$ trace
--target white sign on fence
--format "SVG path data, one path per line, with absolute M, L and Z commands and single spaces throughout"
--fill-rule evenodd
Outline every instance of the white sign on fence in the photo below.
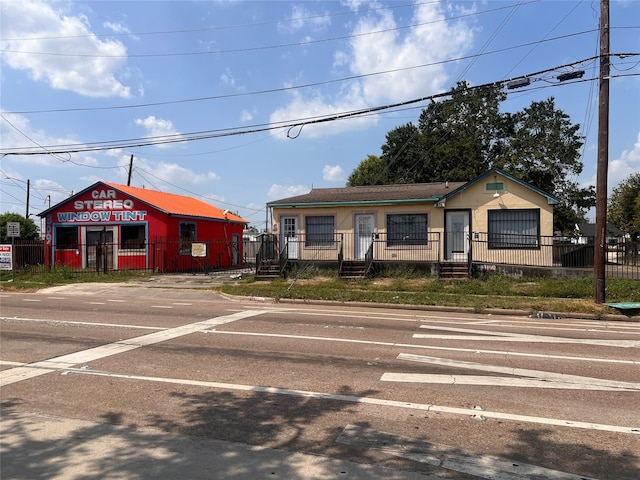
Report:
M 12 259 L 13 261 L 12 249 L 12 245 L 0 245 L 0 270 L 12 270 L 13 268 Z
M 18 222 L 7 222 L 7 237 L 20 237 L 20 223 Z

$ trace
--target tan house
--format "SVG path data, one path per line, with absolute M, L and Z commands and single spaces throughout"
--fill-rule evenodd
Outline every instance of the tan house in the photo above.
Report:
M 442 273 L 456 266 L 467 273 L 474 263 L 488 269 L 495 264 L 552 266 L 553 206 L 559 202 L 557 198 L 499 169 L 492 169 L 470 182 L 453 182 L 312 189 L 309 193 L 267 203 L 274 253 L 258 259 L 266 273 L 268 263 L 274 273 L 276 262 L 281 273 L 287 264 L 303 262 L 337 262 L 343 274 L 365 274 L 381 265 L 398 263 L 434 266 Z

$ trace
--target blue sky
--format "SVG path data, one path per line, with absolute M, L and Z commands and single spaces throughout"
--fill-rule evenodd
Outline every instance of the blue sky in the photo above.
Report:
M 99 180 L 126 184 L 131 154 L 133 158 L 132 185 L 196 197 L 237 213 L 262 230 L 265 225 L 265 203 L 321 187 L 343 186 L 349 173 L 369 154 L 379 154 L 387 132 L 408 122 L 416 122 L 425 102 L 341 120 L 288 128 L 305 120 L 398 103 L 444 92 L 461 80 L 476 85 L 542 72 L 529 87 L 511 91 L 502 109 L 515 112 L 535 101 L 555 97 L 556 105 L 582 126 L 584 174 L 578 179 L 582 184 L 595 184 L 598 122 L 598 49 L 599 1 L 450 1 L 85 1 L 1 0 L 0 5 L 0 212 L 26 213 L 27 181 L 30 181 L 29 214 L 33 216 Z M 610 92 L 609 190 L 640 168 L 640 56 L 612 56 Z M 611 54 L 640 53 L 640 0 L 611 0 Z M 556 76 L 576 69 L 586 71 L 582 79 L 558 83 Z M 167 139 L 185 141 L 139 146 Z

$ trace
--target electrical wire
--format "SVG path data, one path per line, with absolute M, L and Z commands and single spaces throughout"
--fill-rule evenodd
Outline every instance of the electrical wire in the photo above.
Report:
M 11 151 L 0 149 L 0 153 L 7 155 L 40 155 L 44 153 L 59 154 L 63 153 L 68 154 L 74 153 L 139 147 L 177 143 L 262 132 L 283 128 L 291 129 L 338 120 L 353 118 L 386 110 L 449 96 L 451 92 L 449 91 L 396 103 L 327 115 L 318 116 L 282 122 L 259 124 L 247 127 L 235 127 L 213 130 L 131 139 L 125 139 L 52 146 L 40 146 L 44 151 L 35 151 L 28 147 L 21 147 L 15 148 Z M 565 68 L 573 67 L 594 60 L 597 56 L 528 74 L 526 76 L 530 78 Z M 468 88 L 473 89 L 506 83 L 504 81 L 498 81 Z
M 303 89 L 344 82 L 417 69 L 430 67 L 471 60 L 477 57 L 491 55 L 529 46 L 539 43 L 534 41 L 514 46 L 497 49 L 491 51 L 417 65 L 344 77 L 337 79 L 327 80 L 292 86 L 261 90 L 250 92 L 241 92 L 228 94 L 175 100 L 137 104 L 120 105 L 101 107 L 61 108 L 55 109 L 6 111 L 5 113 L 26 114 L 54 113 L 84 111 L 117 110 L 123 109 L 156 107 L 160 106 L 216 100 L 284 92 Z M 544 42 L 548 42 L 597 32 L 598 28 L 581 32 L 569 34 L 544 40 Z

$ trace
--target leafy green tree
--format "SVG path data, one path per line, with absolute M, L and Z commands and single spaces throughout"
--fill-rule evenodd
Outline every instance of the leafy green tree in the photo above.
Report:
M 385 172 L 385 165 L 383 160 L 379 156 L 373 155 L 368 155 L 366 159 L 360 162 L 359 166 L 350 174 L 347 180 L 347 186 L 357 186 L 381 184 L 387 183 L 384 176 Z
M 554 97 L 540 102 L 532 102 L 530 106 L 510 116 L 511 132 L 504 155 L 496 159 L 494 165 L 519 178 L 559 198 L 560 202 L 554 209 L 554 230 L 566 233 L 574 230 L 576 223 L 584 222 L 589 208 L 595 205 L 595 192 L 593 187 L 582 188 L 574 179 L 582 173 L 583 165 L 580 159 L 580 150 L 584 142 L 579 133 L 580 125 L 572 124 L 568 115 L 556 108 Z
M 579 133 L 580 125 L 572 124 L 570 117 L 556 107 L 554 98 L 534 103 L 517 113 L 502 113 L 499 108 L 506 95 L 499 84 L 472 88 L 460 81 L 451 92 L 450 98 L 439 102 L 433 102 L 422 111 L 417 127 L 411 123 L 392 129 L 387 135 L 380 160 L 374 163 L 368 158 L 360 163 L 350 176 L 348 185 L 437 182 L 447 181 L 469 181 L 493 167 L 501 168 L 524 181 L 558 197 L 560 201 L 554 211 L 554 230 L 565 232 L 573 231 L 576 223 L 584 222 L 589 208 L 595 205 L 594 187 L 582 188 L 574 179 L 582 172 L 583 166 L 580 160 L 580 150 L 584 142 Z M 377 175 L 371 175 L 373 164 L 377 170 Z
M 32 220 L 15 213 L 6 212 L 6 213 L 0 215 L 0 242 L 5 243 L 10 243 L 11 239 L 7 235 L 7 222 L 20 222 L 20 239 L 27 240 L 34 240 L 39 238 L 39 231 L 37 226 Z
M 419 124 L 422 146 L 424 150 L 424 160 L 415 173 L 420 182 L 448 181 L 468 181 L 483 173 L 490 168 L 494 160 L 503 149 L 504 139 L 507 135 L 509 126 L 508 118 L 499 112 L 500 104 L 507 96 L 495 85 L 472 88 L 465 82 L 459 82 L 452 91 L 450 98 L 441 102 L 431 103 L 420 115 Z
M 636 241 L 640 240 L 640 173 L 634 173 L 621 182 L 614 190 L 609 200 L 608 211 L 608 221 L 626 233 L 630 234 L 632 239 Z

